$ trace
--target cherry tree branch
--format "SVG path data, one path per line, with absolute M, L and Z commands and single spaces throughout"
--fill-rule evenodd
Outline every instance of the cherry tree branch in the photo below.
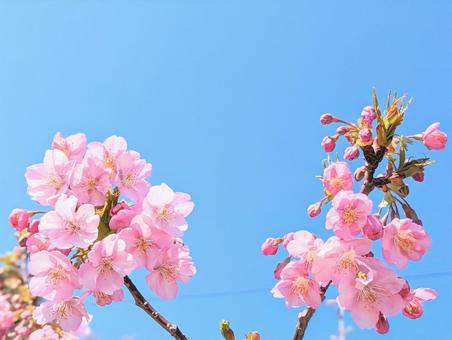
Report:
M 386 177 L 382 178 L 374 178 L 374 174 L 380 163 L 383 159 L 387 148 L 378 146 L 374 148 L 371 144 L 362 148 L 365 160 L 365 175 L 363 184 L 359 192 L 368 195 L 369 195 L 375 187 L 387 184 L 388 181 Z M 302 340 L 309 323 L 316 310 L 316 309 L 309 307 L 299 313 L 293 340 Z M 322 302 L 325 298 L 325 294 L 331 283 L 330 281 L 322 290 L 321 294 Z
M 137 306 L 142 309 L 155 321 L 163 328 L 174 338 L 178 340 L 187 340 L 187 338 L 182 332 L 177 325 L 170 322 L 153 307 L 150 304 L 144 297 L 129 277 L 125 275 L 124 280 L 124 284 L 127 288 L 133 297 Z

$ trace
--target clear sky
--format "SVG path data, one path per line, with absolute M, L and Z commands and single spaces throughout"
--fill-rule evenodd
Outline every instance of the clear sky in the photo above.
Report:
M 319 125 L 318 116 L 329 111 L 352 120 L 370 100 L 373 85 L 384 96 L 390 89 L 415 96 L 403 132 L 420 132 L 433 121 L 440 120 L 445 131 L 452 132 L 452 44 L 452 4 L 448 1 L 269 1 L 217 0 L 108 1 L 92 0 L 70 1 L 0 1 L 0 144 L 3 150 L 0 171 L 1 205 L 0 251 L 8 250 L 16 243 L 6 220 L 12 207 L 32 208 L 23 175 L 27 165 L 40 162 L 56 130 L 66 135 L 84 131 L 90 140 L 102 140 L 112 134 L 121 135 L 154 166 L 152 184 L 164 181 L 177 190 L 191 193 L 196 204 L 185 239 L 199 268 L 196 277 L 181 289 L 180 298 L 170 302 L 159 301 L 146 287 L 142 271 L 132 276 L 161 313 L 178 323 L 191 340 L 219 339 L 218 323 L 221 318 L 230 319 L 239 338 L 250 330 L 261 330 L 263 340 L 291 339 L 298 310 L 288 308 L 268 292 L 274 283 L 272 271 L 279 259 L 260 256 L 260 243 L 267 237 L 305 228 L 322 237 L 331 235 L 324 230 L 324 216 L 311 221 L 305 214 L 306 206 L 321 196 L 321 186 L 313 177 L 321 173 L 321 138 L 333 130 Z M 431 153 L 438 163 L 427 170 L 424 185 L 411 185 L 411 199 L 433 240 L 433 247 L 420 263 L 412 263 L 403 273 L 412 276 L 411 285 L 438 289 L 439 300 L 426 304 L 425 317 L 414 322 L 401 316 L 390 319 L 391 331 L 385 339 L 450 339 L 451 275 L 422 275 L 452 270 L 450 238 L 450 152 Z M 133 304 L 128 294 L 124 302 L 103 308 L 88 307 L 94 315 L 93 328 L 98 339 L 115 340 L 127 335 L 140 339 L 168 339 L 167 335 Z M 336 330 L 335 308 L 323 305 L 310 325 L 306 339 L 325 339 Z M 360 331 L 355 325 L 349 339 L 381 339 L 374 331 Z M 429 153 L 424 148 L 411 148 L 418 157 Z

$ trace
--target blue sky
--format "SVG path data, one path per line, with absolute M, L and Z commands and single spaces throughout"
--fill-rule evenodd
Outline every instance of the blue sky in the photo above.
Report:
M 177 190 L 191 193 L 196 204 L 185 239 L 198 266 L 198 275 L 181 289 L 180 298 L 170 302 L 159 301 L 146 287 L 143 272 L 132 275 L 145 294 L 164 315 L 177 322 L 190 339 L 219 339 L 218 323 L 221 318 L 230 319 L 238 336 L 255 329 L 260 330 L 264 340 L 288 339 L 292 336 L 297 310 L 286 308 L 282 300 L 276 300 L 267 292 L 274 284 L 272 270 L 280 258 L 267 258 L 260 255 L 260 244 L 267 237 L 305 228 L 327 238 L 323 217 L 313 220 L 306 216 L 305 207 L 321 195 L 321 186 L 313 177 L 321 172 L 321 138 L 333 130 L 318 124 L 319 114 L 329 111 L 351 120 L 369 103 L 373 85 L 382 96 L 391 90 L 415 96 L 402 133 L 421 132 L 430 123 L 439 120 L 446 132 L 452 126 L 451 75 L 452 48 L 450 42 L 452 6 L 449 1 L 276 1 L 182 1 L 30 1 L 0 1 L 0 142 L 3 154 L 0 170 L 1 206 L 0 250 L 7 250 L 16 243 L 7 223 L 8 214 L 13 207 L 35 207 L 27 195 L 23 174 L 27 165 L 40 162 L 56 130 L 65 135 L 81 131 L 91 140 L 102 140 L 112 134 L 121 135 L 154 166 L 152 183 L 164 181 Z M 441 298 L 426 305 L 425 316 L 416 322 L 400 316 L 391 319 L 391 331 L 385 339 L 446 339 L 452 293 L 449 275 L 422 275 L 452 270 L 448 212 L 450 208 L 449 151 L 429 154 L 424 148 L 414 147 L 411 152 L 416 156 L 431 155 L 438 163 L 426 171 L 424 185 L 411 184 L 411 199 L 433 240 L 433 246 L 422 262 L 411 264 L 403 273 L 411 276 L 412 286 L 431 286 L 438 290 Z M 134 305 L 128 294 L 124 302 L 103 308 L 88 305 L 94 316 L 93 329 L 99 339 L 119 339 L 126 334 L 141 339 L 167 339 L 166 334 Z M 335 308 L 324 305 L 312 320 L 306 339 L 327 339 L 336 329 Z M 348 339 L 381 339 L 374 331 L 361 331 L 355 326 Z

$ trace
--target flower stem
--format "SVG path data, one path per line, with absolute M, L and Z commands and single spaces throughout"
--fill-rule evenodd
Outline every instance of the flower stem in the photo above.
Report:
M 177 325 L 170 322 L 153 307 L 150 304 L 144 297 L 129 277 L 125 275 L 124 280 L 124 284 L 130 292 L 134 299 L 136 305 L 142 309 L 163 328 L 174 338 L 178 340 L 187 340 L 187 338 L 182 332 Z

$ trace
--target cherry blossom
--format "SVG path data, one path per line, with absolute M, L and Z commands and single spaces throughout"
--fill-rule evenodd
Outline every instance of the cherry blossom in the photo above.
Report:
M 422 135 L 422 139 L 427 148 L 435 150 L 442 150 L 445 148 L 448 138 L 447 134 L 439 130 L 440 125 L 441 124 L 437 122 L 432 124 L 424 131 Z
M 332 195 L 336 195 L 339 191 L 344 190 L 352 190 L 352 174 L 346 162 L 334 162 L 325 168 L 322 181 L 325 189 L 328 193 Z
M 84 133 L 79 133 L 69 136 L 65 138 L 62 137 L 60 132 L 57 132 L 54 137 L 52 144 L 52 149 L 57 149 L 61 151 L 66 155 L 69 160 L 74 160 L 78 161 L 82 159 L 85 153 L 86 145 L 86 137 Z

